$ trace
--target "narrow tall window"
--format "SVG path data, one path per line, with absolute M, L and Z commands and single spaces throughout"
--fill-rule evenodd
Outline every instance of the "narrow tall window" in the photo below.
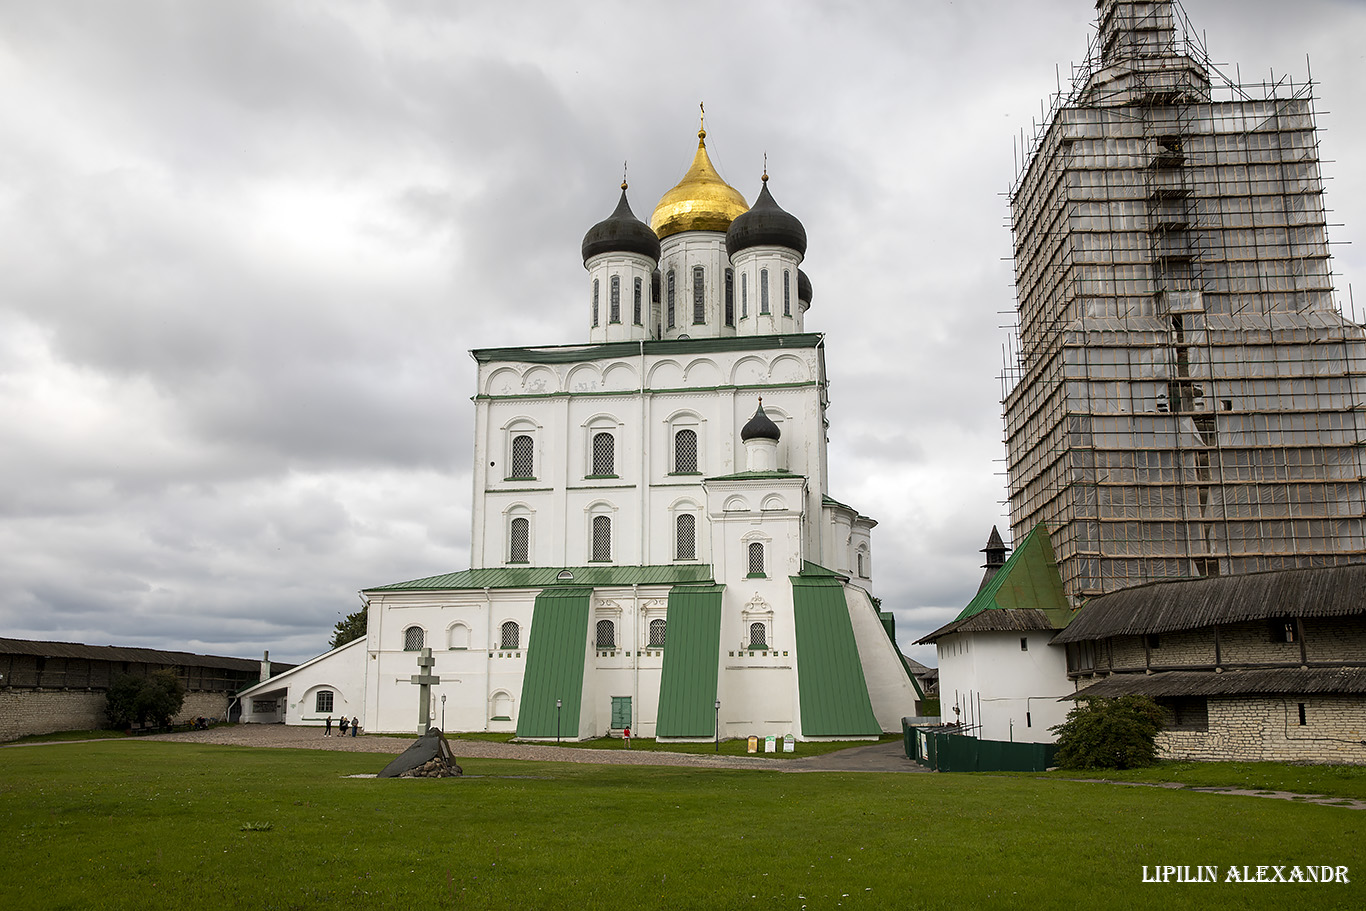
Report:
M 667 328 L 672 329 L 675 325 L 676 279 L 674 270 L 670 270 L 667 275 L 666 282 L 667 286 L 666 291 L 666 310 Z
M 741 273 L 741 310 L 740 315 L 741 319 L 747 318 L 748 314 L 748 283 L 747 281 L 748 273 Z
M 674 473 L 681 474 L 690 474 L 698 472 L 698 449 L 696 432 L 690 429 L 683 429 L 676 433 L 674 439 Z
M 529 519 L 522 517 L 513 518 L 510 524 L 509 563 L 529 563 Z
M 748 545 L 748 560 L 749 574 L 752 576 L 763 576 L 765 572 L 764 567 L 764 545 L 759 542 L 754 542 Z
M 750 648 L 767 648 L 766 625 L 762 622 L 752 622 L 749 627 L 750 640 L 749 645 Z
M 633 324 L 638 326 L 642 325 L 643 315 L 642 309 L 643 307 L 643 282 L 641 277 L 634 278 L 633 301 Z
M 520 632 L 518 624 L 514 621 L 507 621 L 502 624 L 500 632 L 500 648 L 506 650 L 514 650 L 519 648 Z
M 696 517 L 688 512 L 677 516 L 675 521 L 676 527 L 676 560 L 696 560 Z
M 615 475 L 614 454 L 614 436 L 607 432 L 600 432 L 593 435 L 592 448 L 593 466 L 592 475 L 603 477 Z
M 407 628 L 404 632 L 404 651 L 419 651 L 424 647 L 425 641 L 425 632 L 421 626 L 414 626 Z
M 592 521 L 591 562 L 611 562 L 611 519 L 607 516 L 595 516 Z
M 599 324 L 599 303 L 600 281 L 594 278 L 592 292 L 592 327 L 597 327 Z
M 700 325 L 705 323 L 705 274 L 704 269 L 701 265 L 693 267 L 693 325 Z
M 665 646 L 666 630 L 666 620 L 662 619 L 655 619 L 650 621 L 648 629 L 649 638 L 648 643 L 649 647 L 658 648 Z
M 731 327 L 735 326 L 734 299 L 734 275 L 733 270 L 729 268 L 725 270 L 724 289 L 724 317 L 726 326 Z
M 315 702 L 315 711 L 329 713 L 334 710 L 334 692 L 330 690 L 321 690 L 317 692 Z
M 856 572 L 858 577 L 862 578 L 866 578 L 865 565 L 865 557 L 864 552 L 860 551 L 856 553 Z
M 534 479 L 534 441 L 530 435 L 522 434 L 514 437 L 512 445 L 512 461 L 510 478 L 517 479 Z
M 612 323 L 621 323 L 620 306 L 620 276 L 614 275 L 610 278 L 609 301 L 609 321 Z
M 613 621 L 604 619 L 597 622 L 596 627 L 596 647 L 608 649 L 615 648 L 615 625 Z
M 791 293 L 790 270 L 784 270 L 783 275 L 783 288 L 784 316 L 789 317 L 792 315 L 791 308 Z
M 760 314 L 765 315 L 770 314 L 768 270 L 763 268 L 760 272 Z

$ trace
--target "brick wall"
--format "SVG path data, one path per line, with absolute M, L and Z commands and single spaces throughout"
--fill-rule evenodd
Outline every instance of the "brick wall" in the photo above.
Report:
M 72 730 L 91 730 L 109 727 L 104 712 L 106 697 L 103 691 L 76 691 L 25 689 L 0 689 L 0 741 L 12 740 L 22 736 Z M 183 723 L 197 716 L 220 719 L 225 716 L 229 700 L 228 693 L 194 692 L 187 694 L 180 714 L 173 721 Z
M 1209 726 L 1207 732 L 1183 731 L 1163 731 L 1157 737 L 1159 756 L 1167 759 L 1196 760 L 1295 761 L 1366 764 L 1366 696 L 1310 696 L 1260 697 L 1211 697 L 1208 701 Z M 1299 706 L 1304 703 L 1306 725 L 1299 725 Z

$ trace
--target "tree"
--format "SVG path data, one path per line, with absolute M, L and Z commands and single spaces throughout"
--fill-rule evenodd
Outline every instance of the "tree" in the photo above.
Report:
M 367 635 L 368 621 L 368 604 L 358 611 L 349 615 L 335 624 L 334 631 L 329 648 L 334 649 Z
M 1081 701 L 1069 713 L 1065 722 L 1050 729 L 1058 735 L 1056 763 L 1063 768 L 1078 769 L 1100 768 L 1123 769 L 1153 765 L 1156 760 L 1155 737 L 1161 726 L 1164 714 L 1160 706 L 1146 696 L 1129 695 L 1113 699 L 1096 698 Z
M 151 721 L 162 727 L 169 726 L 172 718 L 181 711 L 185 696 L 185 689 L 173 669 L 165 668 L 154 672 L 148 676 L 122 675 L 113 681 L 107 694 L 105 714 L 114 727 L 125 727 L 135 724 L 144 724 Z

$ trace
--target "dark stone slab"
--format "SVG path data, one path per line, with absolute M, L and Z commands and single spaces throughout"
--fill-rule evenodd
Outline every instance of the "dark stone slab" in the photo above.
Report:
M 440 730 L 433 728 L 419 738 L 406 750 L 392 761 L 378 774 L 378 778 L 396 778 L 434 761 L 439 765 L 449 767 L 452 774 L 460 775 L 460 768 L 456 763 L 448 742 Z

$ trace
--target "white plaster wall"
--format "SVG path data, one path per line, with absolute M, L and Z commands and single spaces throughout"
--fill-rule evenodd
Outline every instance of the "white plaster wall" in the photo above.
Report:
M 650 330 L 651 302 L 651 278 L 655 262 L 644 255 L 622 252 L 599 254 L 584 263 L 589 275 L 586 285 L 586 322 L 589 327 L 589 341 L 595 343 L 635 340 L 654 337 Z M 620 278 L 620 321 L 615 323 L 611 322 L 610 281 L 613 275 Z M 642 282 L 641 325 L 634 325 L 634 283 L 637 278 Z M 599 318 L 597 327 L 592 326 L 592 290 L 594 280 L 599 282 Z
M 734 259 L 736 291 L 737 331 L 739 335 L 765 335 L 801 332 L 802 309 L 798 300 L 798 267 L 802 259 L 795 251 L 780 247 L 760 246 L 741 251 Z M 761 314 L 762 300 L 761 271 L 768 269 L 769 285 L 769 314 Z M 785 271 L 788 275 L 791 316 L 784 316 L 784 303 L 783 292 Z M 748 286 L 748 316 L 742 316 L 741 288 L 746 281 Z
M 335 725 L 343 714 L 349 717 L 360 717 L 364 728 L 366 716 L 365 700 L 366 684 L 366 641 L 362 638 L 342 646 L 252 687 L 241 694 L 244 723 L 272 723 L 281 720 L 278 713 L 263 715 L 251 713 L 252 693 L 263 695 L 285 690 L 286 694 L 282 698 L 284 712 L 283 719 L 287 724 L 323 726 L 329 713 L 315 711 L 317 691 L 330 690 L 334 693 L 332 716 Z
M 946 723 L 957 720 L 966 725 L 972 720 L 980 725 L 979 738 L 1023 742 L 1053 742 L 1056 738 L 1048 729 L 1064 720 L 1071 704 L 1056 701 L 1075 690 L 1066 677 L 1065 652 L 1048 644 L 1053 634 L 1050 630 L 1025 632 L 985 632 L 951 635 L 937 641 L 940 672 L 941 716 Z M 1021 650 L 1020 639 L 1028 639 L 1028 650 Z M 963 710 L 955 714 L 955 704 Z
M 867 592 L 854 585 L 845 585 L 844 590 L 859 655 L 874 714 L 883 732 L 901 732 L 901 718 L 915 715 L 916 692 Z
M 731 265 L 725 249 L 725 234 L 720 232 L 690 231 L 671 235 L 661 242 L 660 273 L 661 323 L 657 336 L 665 339 L 731 336 L 736 334 L 735 328 L 724 326 L 724 270 Z M 700 325 L 693 323 L 693 268 L 700 264 L 704 271 L 704 293 L 705 323 Z M 668 274 L 671 269 L 676 273 L 676 298 L 675 325 L 671 330 L 667 325 Z M 738 289 L 736 295 L 736 313 L 738 318 Z

